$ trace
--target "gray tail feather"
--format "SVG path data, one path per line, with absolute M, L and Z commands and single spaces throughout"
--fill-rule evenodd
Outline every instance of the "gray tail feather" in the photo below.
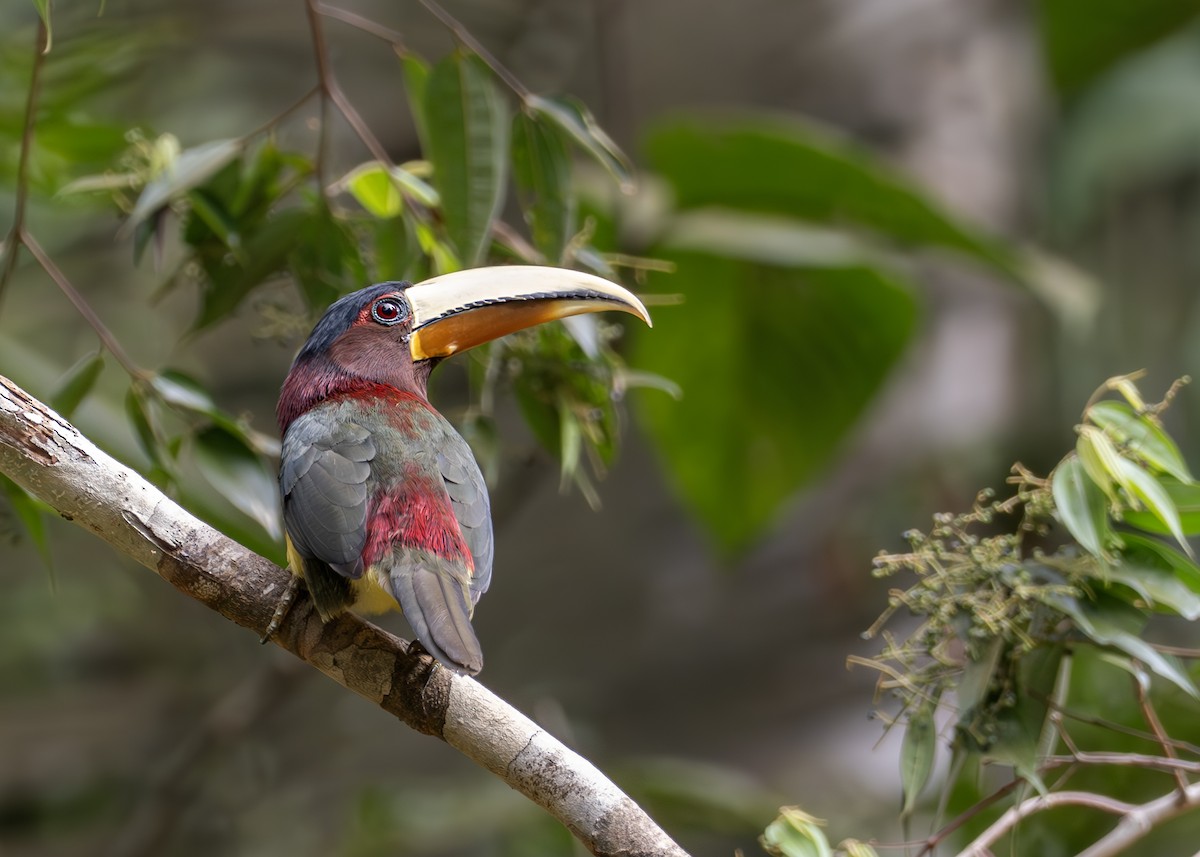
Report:
M 323 621 L 328 621 L 348 608 L 353 600 L 350 580 L 335 571 L 323 562 L 314 558 L 303 557 L 302 574 L 311 597 Z
M 419 642 L 437 659 L 455 671 L 475 675 L 483 668 L 482 648 L 471 626 L 470 617 L 472 612 L 467 583 L 462 573 L 437 558 L 424 555 L 407 559 L 391 570 L 390 578 L 394 595 Z

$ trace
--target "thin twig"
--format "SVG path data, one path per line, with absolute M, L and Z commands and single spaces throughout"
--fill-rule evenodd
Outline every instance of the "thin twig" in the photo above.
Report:
M 316 13 L 337 20 L 389 42 L 400 54 L 407 53 L 402 34 L 398 31 L 394 30 L 356 13 L 345 9 L 316 2 Z
M 316 0 L 307 0 L 306 7 L 316 60 L 322 107 L 318 145 L 315 166 L 318 182 L 323 189 L 328 185 L 324 170 L 329 138 L 330 106 L 338 110 L 376 160 L 391 168 L 395 166 L 386 149 L 350 102 L 337 80 L 330 61 L 328 47 L 321 19 L 329 10 Z
M 977 802 L 924 841 L 922 849 L 918 853 L 917 857 L 922 857 L 933 852 L 942 841 L 979 814 L 1010 793 L 1025 781 L 1015 778 L 1008 783 L 1000 787 L 989 795 Z
M 70 302 L 98 336 L 104 346 L 132 378 L 143 378 L 147 375 L 129 356 L 111 332 L 100 319 L 91 307 L 35 239 L 27 230 L 22 229 L 19 235 L 20 242 L 24 244 L 35 259 L 56 284 Z
M 517 77 L 504 66 L 455 18 L 451 15 L 434 0 L 420 0 L 421 4 L 448 29 L 452 32 L 455 38 L 481 58 L 486 65 L 522 100 L 526 100 L 533 94 Z
M 323 188 L 326 184 L 325 171 L 325 163 L 328 145 L 331 92 L 333 77 L 328 51 L 321 20 L 316 7 L 316 0 L 307 0 L 306 9 L 317 69 L 319 90 L 321 98 L 321 113 L 319 123 L 317 149 L 314 160 L 314 167 L 319 186 Z
M 1132 679 L 1143 717 L 1151 728 L 1166 757 L 1172 760 L 1178 759 L 1175 751 L 1148 696 L 1146 687 L 1136 674 Z M 1178 788 L 1181 793 L 1185 792 L 1188 786 L 1187 778 L 1181 769 L 1175 767 L 1174 774 Z
M 16 269 L 24 230 L 24 223 L 28 197 L 28 166 L 35 135 L 37 107 L 41 84 L 41 74 L 45 61 L 48 34 L 44 23 L 39 16 L 30 82 L 27 94 L 16 176 L 13 220 L 7 237 L 0 251 L 3 255 L 3 265 L 0 269 L 0 301 Z
M 1200 659 L 1200 649 L 1189 647 L 1184 647 L 1155 643 L 1151 643 L 1152 648 L 1161 653 L 1168 654 L 1178 657 L 1190 659 Z
M 1051 707 L 1063 716 L 1079 722 L 1108 729 L 1115 732 L 1153 742 L 1158 742 L 1158 738 L 1153 734 L 1102 718 L 1096 717 L 1071 710 L 1065 707 L 1055 707 L 1051 700 Z M 1195 755 L 1200 755 L 1200 746 L 1175 738 L 1167 737 L 1167 742 L 1175 749 Z M 1049 697 L 1040 694 L 1038 698 L 1049 701 Z
M 354 131 L 371 153 L 374 158 L 389 168 L 396 166 L 385 148 L 347 98 L 335 79 L 330 79 L 328 93 L 334 106 L 338 109 Z
M 1081 791 L 1064 791 L 1032 797 L 1012 807 L 960 852 L 958 857 L 982 857 L 994 843 L 1024 819 L 1045 810 L 1063 806 L 1081 806 L 1096 809 L 1110 814 L 1127 816 L 1140 808 L 1136 805 L 1105 796 Z
M 321 85 L 315 85 L 291 105 L 265 122 L 254 130 L 242 135 L 241 140 L 246 141 L 272 130 L 301 108 L 314 97 L 322 92 Z
M 1182 791 L 1173 791 L 1157 799 L 1134 808 L 1127 812 L 1114 829 L 1077 856 L 1079 857 L 1114 857 L 1127 851 L 1131 846 L 1158 826 L 1183 813 L 1200 805 L 1200 783 L 1190 785 Z
M 1058 755 L 1045 757 L 1039 770 L 1047 770 L 1070 764 L 1101 765 L 1141 768 L 1168 771 L 1177 771 L 1200 774 L 1200 762 L 1143 754 L 1132 753 L 1080 751 L 1070 755 Z

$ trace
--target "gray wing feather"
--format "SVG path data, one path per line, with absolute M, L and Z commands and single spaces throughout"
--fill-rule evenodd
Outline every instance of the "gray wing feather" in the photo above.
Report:
M 323 418 L 319 410 L 298 417 L 289 427 L 283 442 L 280 478 L 285 525 L 293 544 L 303 556 L 322 560 L 345 577 L 358 577 L 362 574 L 361 553 L 366 540 L 366 521 L 370 464 L 377 451 L 370 431 L 357 424 Z
M 447 442 L 438 455 L 438 467 L 451 500 L 452 508 L 475 564 L 471 587 L 472 600 L 476 603 L 489 586 L 492 572 L 494 546 L 489 498 L 485 482 L 468 444 L 456 434 L 448 437 Z

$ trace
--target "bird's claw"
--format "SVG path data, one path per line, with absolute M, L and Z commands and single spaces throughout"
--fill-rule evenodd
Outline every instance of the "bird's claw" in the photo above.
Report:
M 300 579 L 295 576 L 291 576 L 287 587 L 277 602 L 274 612 L 270 621 L 260 640 L 260 644 L 266 644 L 278 630 L 287 616 L 294 602 L 299 586 Z

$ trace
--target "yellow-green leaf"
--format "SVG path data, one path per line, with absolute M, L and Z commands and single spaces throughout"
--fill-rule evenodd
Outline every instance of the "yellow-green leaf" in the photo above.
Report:
M 346 187 L 363 208 L 377 218 L 386 219 L 398 216 L 402 209 L 402 199 L 401 194 L 384 166 L 378 162 L 369 162 L 353 169 L 344 179 Z
M 1079 461 L 1087 475 L 1101 490 L 1113 504 L 1117 504 L 1119 500 L 1112 477 L 1098 451 L 1093 431 L 1080 431 L 1076 444 L 1076 451 Z
M 1087 417 L 1113 437 L 1119 443 L 1126 446 L 1135 454 L 1157 469 L 1173 476 L 1182 482 L 1193 482 L 1194 478 L 1173 439 L 1147 415 L 1137 413 L 1129 404 L 1105 399 L 1088 408 Z
M 796 807 L 781 807 L 779 816 L 766 828 L 759 841 L 764 850 L 772 857 L 832 857 L 832 851 L 821 827 L 822 822 Z

